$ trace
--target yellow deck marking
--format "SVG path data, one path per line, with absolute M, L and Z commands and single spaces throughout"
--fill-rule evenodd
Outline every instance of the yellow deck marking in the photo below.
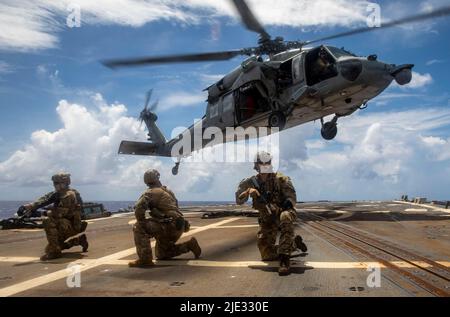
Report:
M 223 226 L 219 226 L 212 228 L 215 229 L 221 229 L 238 228 L 244 228 L 259 227 L 259 225 L 257 224 L 252 224 L 248 225 L 239 225 Z M 133 225 L 137 222 L 136 221 L 135 219 L 128 222 L 129 225 Z M 192 229 L 196 228 L 200 228 L 197 226 L 191 226 L 190 228 Z
M 441 211 L 446 213 L 450 213 L 450 209 L 447 209 L 426 204 L 418 204 L 410 202 L 400 201 L 394 201 L 394 202 L 403 204 L 407 204 L 415 206 L 419 206 L 425 208 L 430 208 L 434 210 Z
M 134 212 L 128 212 L 124 213 L 113 214 L 109 217 L 105 217 L 94 219 L 90 219 L 86 221 L 89 223 L 91 223 L 108 219 L 115 218 L 124 218 L 130 216 L 134 216 Z M 186 212 L 188 213 L 183 213 L 184 216 L 191 215 L 197 215 L 202 213 L 200 212 Z
M 30 257 L 22 256 L 24 257 L 18 256 L 20 257 L 10 256 L 11 257 L 6 256 L 2 256 L 1 258 L 0 256 L 0 262 L 9 262 L 20 263 L 31 262 L 39 260 L 39 257 Z
M 299 208 L 295 208 L 301 211 L 302 210 L 320 211 L 332 211 L 332 209 L 326 208 L 308 208 L 310 207 L 306 208 L 303 207 Z
M 257 224 L 252 224 L 250 225 L 235 225 L 219 226 L 214 228 L 217 229 L 221 229 L 226 228 L 224 229 L 233 228 L 248 228 L 259 227 L 259 225 Z
M 428 211 L 428 209 L 422 208 L 408 208 L 403 211 L 410 212 L 424 212 Z
M 265 262 L 261 261 L 221 261 L 199 260 L 188 260 L 174 260 L 154 261 L 156 265 L 167 266 L 191 266 L 214 267 L 238 267 L 261 266 L 278 266 L 278 261 L 269 261 Z M 383 264 L 376 262 L 337 262 L 303 261 L 293 258 L 292 263 L 296 266 L 304 267 L 305 266 L 316 268 L 338 269 L 365 268 L 372 266 L 378 266 L 382 268 L 386 268 Z M 27 262 L 40 262 L 39 257 L 0 257 L 0 262 L 24 263 Z M 128 265 L 129 260 L 111 259 L 113 260 L 102 260 L 100 265 Z M 391 261 L 390 263 L 402 268 L 416 268 L 413 265 L 403 261 Z M 75 263 L 84 265 L 89 264 L 98 263 L 102 258 L 98 259 L 84 259 L 72 262 Z M 417 265 L 427 268 L 433 266 L 427 263 L 419 261 L 412 261 Z M 438 263 L 446 267 L 450 267 L 450 261 L 435 261 Z M 53 261 L 57 262 L 58 260 Z
M 91 219 L 85 220 L 89 223 L 93 223 L 99 221 L 105 220 L 113 218 L 121 218 L 134 215 L 134 212 L 128 212 L 124 213 L 112 214 L 111 216 L 107 217 L 98 218 L 94 219 Z
M 0 289 L 0 296 L 4 297 L 13 295 L 54 281 L 68 277 L 70 273 L 64 267 L 64 269 L 19 283 Z M 102 265 L 106 263 L 124 258 L 129 256 L 135 254 L 135 247 L 93 260 L 83 260 L 83 259 L 72 262 L 81 266 L 80 272 Z M 240 218 L 232 218 L 217 222 L 195 229 L 183 234 L 183 237 L 192 235 L 236 220 Z M 152 243 L 152 248 L 154 245 L 154 240 Z

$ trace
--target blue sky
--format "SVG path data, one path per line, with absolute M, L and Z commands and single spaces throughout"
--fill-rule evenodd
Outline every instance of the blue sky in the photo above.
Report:
M 166 159 L 116 156 L 117 146 L 120 139 L 141 139 L 146 136 L 135 119 L 142 107 L 146 90 L 153 88 L 155 98 L 159 99 L 158 123 L 168 137 L 176 126 L 187 126 L 204 114 L 206 94 L 201 91 L 238 65 L 242 58 L 224 62 L 183 64 L 111 70 L 101 65 L 98 60 L 107 58 L 215 51 L 256 45 L 257 36 L 243 28 L 228 1 L 103 1 L 93 4 L 88 1 L 17 1 L 2 0 L 0 4 L 0 25 L 5 34 L 0 35 L 0 199 L 31 199 L 51 188 L 49 180 L 52 173 L 66 169 L 73 174 L 74 184 L 90 200 L 136 199 L 143 188 L 140 176 L 147 167 L 159 167 L 163 172 L 163 180 L 176 190 L 182 200 L 232 200 L 235 187 L 242 178 L 252 173 L 251 164 L 182 164 L 178 177 L 170 175 L 171 161 Z M 333 45 L 346 48 L 359 55 L 377 54 L 382 61 L 398 64 L 415 63 L 413 82 L 406 87 L 392 86 L 370 103 L 368 108 L 340 121 L 338 137 L 332 142 L 321 141 L 318 123 L 312 123 L 283 132 L 280 136 L 281 170 L 293 178 L 301 199 L 393 199 L 405 193 L 439 199 L 450 199 L 450 99 L 449 84 L 450 18 L 445 18 L 326 42 Z M 297 39 L 306 40 L 364 25 L 367 2 L 335 1 L 289 1 L 273 7 L 273 1 L 249 2 L 270 34 L 292 40 Z M 379 1 L 382 19 L 389 20 L 445 5 L 447 1 Z M 79 3 L 81 10 L 81 28 L 69 28 L 66 24 L 68 3 Z M 295 149 L 286 145 L 287 140 L 298 140 Z

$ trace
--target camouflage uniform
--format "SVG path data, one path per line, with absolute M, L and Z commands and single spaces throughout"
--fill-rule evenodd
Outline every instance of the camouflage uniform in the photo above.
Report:
M 295 208 L 292 207 L 285 210 L 282 207 L 288 200 L 294 207 L 296 203 L 296 192 L 290 178 L 280 173 L 269 173 L 266 182 L 262 181 L 260 174 L 255 176 L 262 192 L 271 192 L 268 203 L 272 205 L 272 215 L 268 213 L 266 206 L 260 199 L 253 199 L 253 208 L 259 211 L 259 220 L 260 229 L 257 235 L 257 243 L 261 256 L 262 260 L 276 260 L 280 254 L 289 255 L 297 248 L 294 241 L 294 223 L 297 218 Z M 249 196 L 240 198 L 238 197 L 249 188 L 255 188 L 251 177 L 241 181 L 236 194 L 236 203 L 241 204 L 246 202 Z M 280 230 L 279 246 L 275 246 L 278 229 Z
M 152 186 L 143 193 L 135 205 L 135 214 L 137 222 L 133 227 L 134 237 L 137 254 L 141 263 L 150 263 L 152 260 L 152 251 L 150 241 L 152 237 L 156 239 L 156 259 L 169 259 L 188 252 L 192 251 L 198 256 L 192 247 L 192 241 L 194 238 L 187 242 L 176 244 L 181 235 L 189 230 L 189 226 L 188 222 L 184 220 L 182 213 L 178 210 L 178 203 L 173 192 L 163 185 Z M 150 218 L 146 218 L 145 211 L 150 210 Z
M 65 243 L 64 241 L 68 238 L 82 232 L 86 229 L 87 222 L 81 221 L 81 210 L 82 200 L 80 194 L 74 189 L 67 189 L 63 191 L 57 191 L 51 192 L 43 196 L 33 203 L 31 205 L 32 209 L 38 209 L 53 204 L 53 209 L 47 212 L 47 216 L 43 222 L 44 228 L 47 236 L 48 244 L 45 250 L 46 254 L 59 254 L 61 250 L 70 248 L 73 246 L 80 245 L 80 238 L 75 238 Z

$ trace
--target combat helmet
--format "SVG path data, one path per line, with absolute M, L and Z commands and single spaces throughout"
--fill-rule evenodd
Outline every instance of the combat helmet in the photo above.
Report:
M 254 169 L 258 171 L 259 171 L 259 169 L 258 165 L 261 164 L 271 164 L 272 160 L 272 155 L 269 153 L 265 151 L 260 151 L 255 155 L 254 164 Z
M 62 183 L 68 185 L 70 185 L 71 181 L 70 176 L 72 176 L 68 173 L 66 173 L 60 172 L 62 173 L 58 173 L 52 176 L 52 178 L 51 178 L 54 183 Z
M 157 170 L 153 169 L 148 169 L 144 174 L 144 183 L 148 185 L 158 183 L 160 178 L 160 174 Z

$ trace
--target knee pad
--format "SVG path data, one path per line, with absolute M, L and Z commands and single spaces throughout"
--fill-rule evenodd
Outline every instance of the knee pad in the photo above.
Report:
M 292 215 L 287 211 L 283 211 L 280 215 L 280 224 L 289 224 L 293 222 Z

